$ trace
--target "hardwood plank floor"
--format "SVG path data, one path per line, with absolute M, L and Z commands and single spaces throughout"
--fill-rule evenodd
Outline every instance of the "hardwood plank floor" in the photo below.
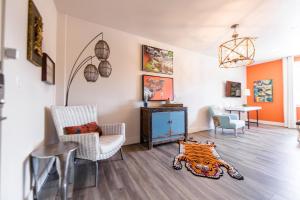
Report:
M 297 131 L 295 130 L 278 127 L 268 126 L 253 127 L 244 134 L 240 134 L 235 138 L 232 132 L 229 129 L 225 134 L 218 133 L 216 139 L 213 132 L 201 132 L 189 135 L 195 140 L 203 142 L 207 140 L 214 141 L 217 146 L 216 149 L 223 159 L 235 166 L 244 177 L 242 181 L 231 178 L 224 169 L 224 175 L 219 180 L 197 177 L 188 172 L 184 166 L 182 170 L 177 171 L 172 168 L 172 164 L 174 157 L 178 152 L 178 143 L 173 143 L 157 146 L 150 151 L 140 145 L 132 145 L 124 147 L 124 160 L 119 160 L 118 155 L 111 159 L 99 163 L 99 180 L 98 187 L 88 188 L 74 191 L 73 195 L 73 199 L 78 200 L 89 200 L 100 199 L 111 200 L 132 199 L 136 200 L 143 199 L 167 200 L 186 199 L 193 199 L 220 200 L 225 199 L 236 200 L 244 199 L 267 200 L 300 199 L 300 146 L 297 140 Z M 50 190 L 50 188 L 44 187 L 42 193 Z M 90 176 L 88 180 L 94 180 Z M 50 193 L 47 198 L 51 199 Z

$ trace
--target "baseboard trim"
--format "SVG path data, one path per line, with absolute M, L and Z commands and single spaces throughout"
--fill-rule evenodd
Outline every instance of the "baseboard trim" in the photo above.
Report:
M 285 127 L 284 123 L 280 122 L 267 121 L 263 120 L 262 120 L 257 121 L 261 124 L 270 125 L 276 126 Z M 250 122 L 256 122 L 256 119 L 250 119 Z
M 201 128 L 197 127 L 199 128 L 188 128 L 188 134 L 190 134 L 198 132 L 205 131 L 213 129 L 214 128 L 209 127 L 205 127 Z

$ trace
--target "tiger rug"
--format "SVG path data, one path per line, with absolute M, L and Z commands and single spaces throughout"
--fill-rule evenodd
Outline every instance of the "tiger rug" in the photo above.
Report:
M 174 159 L 173 168 L 177 170 L 182 169 L 181 161 L 185 161 L 186 168 L 193 174 L 197 176 L 206 177 L 215 179 L 219 179 L 223 175 L 223 171 L 220 167 L 224 167 L 227 171 L 229 175 L 233 178 L 240 180 L 244 179 L 242 175 L 232 166 L 225 161 L 221 159 L 221 158 L 215 149 L 216 145 L 214 143 L 207 141 L 205 145 L 194 141 L 190 141 L 186 142 L 180 141 L 179 144 L 179 153 Z

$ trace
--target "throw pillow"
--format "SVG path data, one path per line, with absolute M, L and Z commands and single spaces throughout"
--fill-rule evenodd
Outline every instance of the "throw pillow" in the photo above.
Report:
M 64 129 L 65 134 L 81 134 L 94 132 L 98 132 L 100 137 L 102 135 L 102 131 L 100 127 L 98 126 L 96 122 L 92 122 L 78 126 L 74 126 L 66 127 Z

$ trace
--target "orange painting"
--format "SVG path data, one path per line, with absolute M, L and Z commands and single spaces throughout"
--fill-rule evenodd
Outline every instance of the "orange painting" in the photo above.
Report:
M 172 100 L 174 99 L 173 88 L 173 78 L 156 76 L 143 75 L 143 100 L 155 101 Z

